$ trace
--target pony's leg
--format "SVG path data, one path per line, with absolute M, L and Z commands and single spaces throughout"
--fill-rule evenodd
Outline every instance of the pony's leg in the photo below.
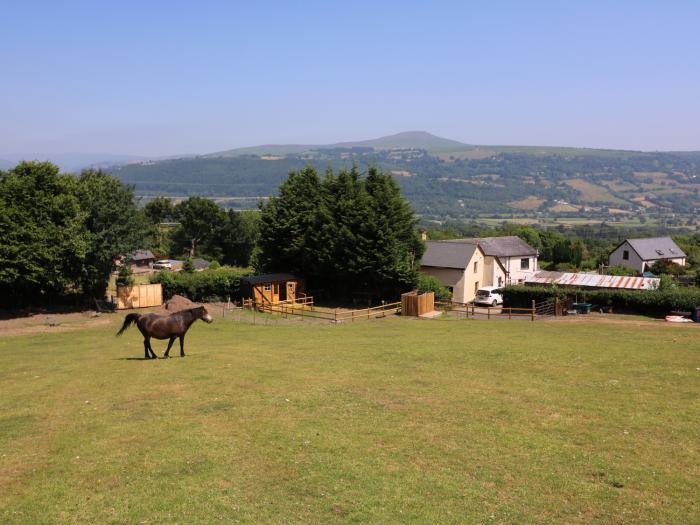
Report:
M 166 351 L 163 357 L 166 358 L 170 357 L 169 356 L 169 352 L 176 338 L 176 336 L 172 336 L 169 341 Z
M 149 344 L 146 338 L 144 338 L 144 351 L 145 353 L 144 358 L 146 359 L 150 359 L 148 346 Z
M 151 356 L 151 358 L 155 359 L 159 358 L 158 357 L 153 350 L 150 339 L 149 337 L 148 341 L 148 345 Z
M 181 357 L 185 357 L 184 348 L 184 334 L 179 337 L 180 343 L 180 355 Z

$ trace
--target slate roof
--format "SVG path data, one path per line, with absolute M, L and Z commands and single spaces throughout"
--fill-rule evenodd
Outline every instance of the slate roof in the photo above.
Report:
M 654 238 L 625 239 L 643 260 L 654 260 L 672 258 L 683 258 L 687 256 L 670 237 L 658 237 Z
M 466 268 L 474 253 L 479 248 L 476 243 L 462 243 L 447 241 L 426 241 L 426 251 L 421 260 L 421 265 L 435 267 L 463 269 Z
M 204 259 L 200 258 L 196 258 L 192 260 L 195 269 L 199 270 L 203 270 L 209 267 L 211 263 L 208 261 Z
M 501 237 L 495 237 L 473 238 L 458 239 L 447 241 L 454 243 L 461 243 L 478 244 L 482 249 L 485 255 L 499 257 L 529 256 L 538 254 L 537 250 L 518 237 L 516 236 L 505 236 Z
M 155 259 L 154 254 L 149 250 L 137 250 L 130 254 L 128 258 L 132 261 L 138 261 L 151 259 Z
M 245 277 L 241 278 L 241 283 L 252 285 L 264 283 L 269 283 L 286 281 L 293 280 L 300 280 L 300 278 L 292 274 L 284 273 L 278 273 L 274 274 L 268 274 Z

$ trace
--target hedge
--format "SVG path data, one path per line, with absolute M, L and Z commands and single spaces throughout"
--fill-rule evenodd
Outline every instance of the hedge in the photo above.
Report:
M 216 269 L 208 269 L 200 272 L 188 273 L 183 271 L 177 272 L 160 272 L 152 276 L 150 280 L 151 283 L 158 283 L 162 285 L 164 297 L 168 299 L 174 295 L 181 295 L 193 301 L 201 302 L 212 301 L 239 300 L 241 295 L 240 281 L 242 277 L 253 275 L 253 270 L 241 268 L 221 267 Z
M 533 298 L 537 303 L 556 297 L 563 298 L 578 298 L 579 302 L 586 302 L 591 303 L 595 306 L 612 306 L 613 311 L 620 311 L 651 315 L 666 315 L 671 311 L 691 311 L 695 307 L 700 307 L 700 289 L 693 287 L 662 290 L 643 290 L 601 289 L 597 290 L 569 288 L 517 286 L 507 286 L 503 292 L 505 306 L 518 307 L 529 307 Z

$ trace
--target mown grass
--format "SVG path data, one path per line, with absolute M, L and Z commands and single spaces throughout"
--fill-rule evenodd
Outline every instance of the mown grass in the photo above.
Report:
M 142 346 L 137 331 L 115 339 L 118 317 L 112 327 L 0 339 L 0 522 L 7 523 L 557 523 L 691 523 L 700 521 L 698 473 L 700 356 L 698 327 L 636 323 L 609 325 L 596 323 L 385 319 L 340 326 L 306 323 L 256 324 L 217 319 L 213 325 L 196 324 L 188 336 L 188 358 L 141 362 Z

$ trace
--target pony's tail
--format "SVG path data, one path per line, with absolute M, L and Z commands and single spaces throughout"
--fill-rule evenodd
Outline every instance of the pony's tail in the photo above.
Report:
M 140 314 L 135 313 L 131 313 L 126 316 L 123 324 L 120 330 L 117 332 L 116 336 L 121 336 L 124 331 L 132 324 L 138 321 Z

